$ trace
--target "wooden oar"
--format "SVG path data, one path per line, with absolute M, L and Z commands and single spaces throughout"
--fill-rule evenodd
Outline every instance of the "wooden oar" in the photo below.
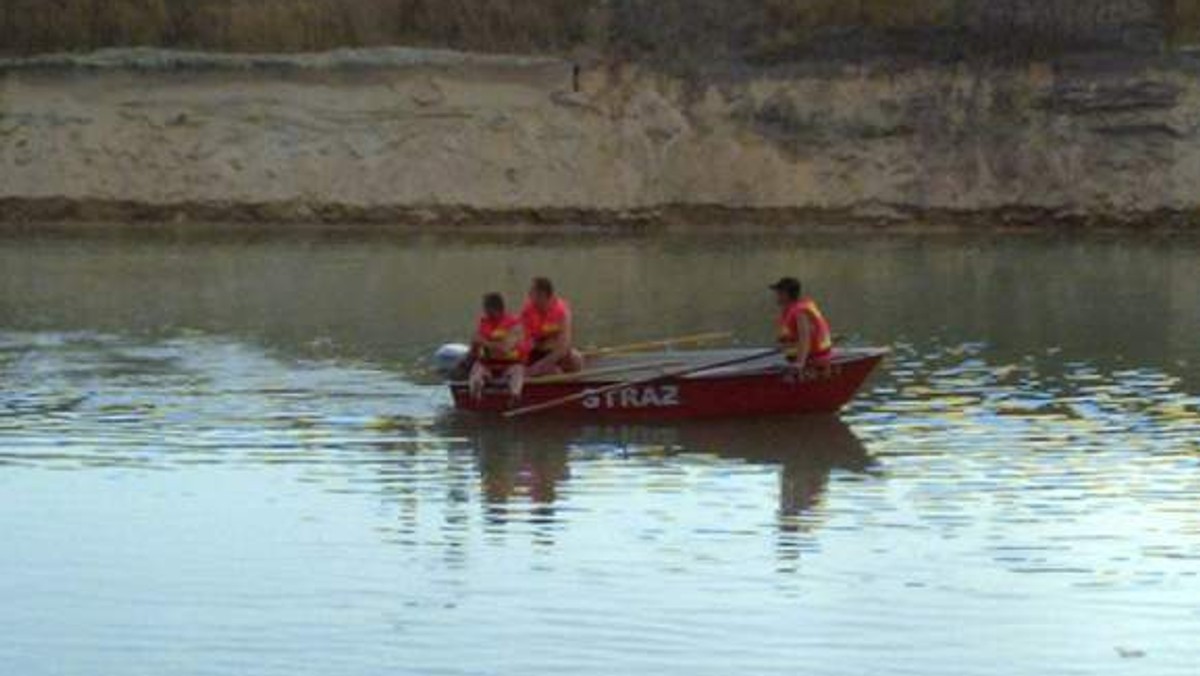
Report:
M 570 373 L 556 374 L 532 378 L 527 381 L 528 384 L 548 384 L 570 382 L 598 376 L 604 376 L 622 373 L 665 368 L 671 366 L 676 366 L 687 363 L 679 360 L 664 360 L 637 364 L 627 364 Z
M 592 357 L 640 351 L 684 345 L 691 345 L 728 339 L 733 336 L 732 332 L 712 332 L 681 337 L 635 343 L 619 346 L 591 349 L 582 353 L 586 357 Z
M 546 402 L 504 412 L 504 418 L 512 418 L 556 408 L 592 396 L 596 396 L 623 389 L 650 385 L 666 379 L 684 377 L 707 371 L 733 366 L 765 358 L 780 352 L 778 348 L 771 349 L 732 359 L 706 363 L 695 366 L 636 379 L 632 379 L 593 389 L 585 389 L 576 393 Z

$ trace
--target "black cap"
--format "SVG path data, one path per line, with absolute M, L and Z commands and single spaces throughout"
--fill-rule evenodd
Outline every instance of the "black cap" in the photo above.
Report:
M 798 279 L 791 277 L 785 277 L 769 287 L 772 290 L 786 293 L 793 298 L 799 298 L 801 291 L 801 284 Z

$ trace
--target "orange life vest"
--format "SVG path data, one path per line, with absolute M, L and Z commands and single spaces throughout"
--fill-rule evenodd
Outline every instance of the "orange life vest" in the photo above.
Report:
M 527 337 L 532 343 L 532 350 L 537 351 L 544 351 L 548 349 L 547 344 L 555 339 L 560 335 L 571 315 L 570 305 L 563 299 L 558 297 L 554 297 L 545 311 L 540 311 L 532 301 L 527 301 L 523 308 L 521 317 Z
M 798 345 L 800 332 L 799 321 L 808 322 L 809 334 L 808 360 L 819 363 L 828 361 L 833 347 L 831 331 L 827 321 L 814 301 L 806 297 L 792 303 L 782 311 L 778 321 L 778 329 L 779 343 L 785 348 L 785 356 L 790 360 L 796 360 L 799 355 Z
M 519 329 L 522 323 L 517 316 L 508 313 L 497 319 L 493 319 L 484 313 L 479 319 L 476 338 L 481 345 L 478 357 L 483 363 L 493 366 L 501 366 L 524 362 L 528 349 L 528 342 L 525 337 L 510 349 L 499 353 L 495 353 L 487 347 L 487 343 L 505 343 L 513 331 Z

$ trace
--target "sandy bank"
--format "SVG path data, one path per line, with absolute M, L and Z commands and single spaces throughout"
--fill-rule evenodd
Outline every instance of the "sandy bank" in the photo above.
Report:
M 482 56 L 410 50 L 349 51 L 309 56 L 212 56 L 138 50 L 0 62 L 0 220 L 194 220 L 371 222 L 409 224 L 675 223 L 700 225 L 872 223 L 1191 224 L 1200 212 L 1200 85 L 1191 66 L 1158 62 L 1112 68 L 1030 66 L 1004 70 L 928 65 L 893 73 L 846 66 L 785 74 L 745 74 L 708 83 L 688 82 L 633 68 L 583 68 L 559 59 Z

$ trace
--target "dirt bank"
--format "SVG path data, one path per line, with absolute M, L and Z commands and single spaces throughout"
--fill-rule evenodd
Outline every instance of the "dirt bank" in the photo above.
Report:
M 838 65 L 684 80 L 630 67 L 584 67 L 559 59 L 491 57 L 408 50 L 372 50 L 297 57 L 222 57 L 139 51 L 0 62 L 0 221 L 117 220 L 360 221 L 411 224 L 681 223 L 702 225 L 871 223 L 1192 224 L 1200 212 L 1200 91 L 1194 66 L 1183 60 L 1112 64 L 1038 65 L 1003 69 L 929 65 L 897 70 Z

